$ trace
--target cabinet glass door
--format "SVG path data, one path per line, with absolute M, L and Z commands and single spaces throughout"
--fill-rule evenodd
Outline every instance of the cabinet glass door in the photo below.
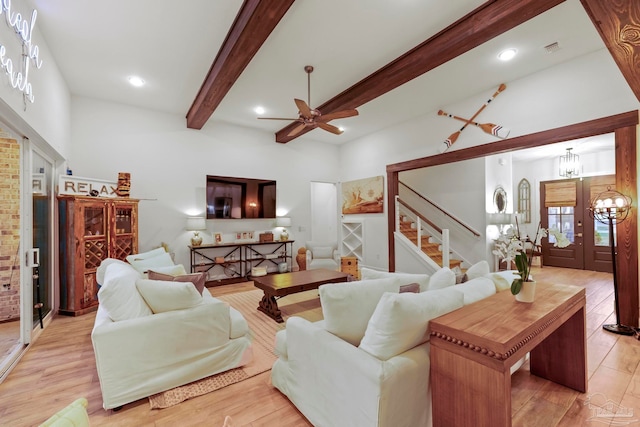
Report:
M 112 236 L 111 257 L 119 259 L 125 259 L 125 257 L 136 252 L 135 241 L 136 243 L 134 225 L 137 213 L 132 203 L 122 202 L 115 202 L 112 210 L 113 222 L 114 226 L 112 232 Z

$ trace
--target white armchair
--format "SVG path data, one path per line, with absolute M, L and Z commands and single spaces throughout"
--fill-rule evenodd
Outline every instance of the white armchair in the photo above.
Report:
M 324 242 L 307 241 L 305 245 L 306 249 L 306 265 L 307 269 L 321 269 L 321 268 L 333 270 L 339 270 L 340 266 L 340 256 L 337 247 L 337 243 L 333 242 Z

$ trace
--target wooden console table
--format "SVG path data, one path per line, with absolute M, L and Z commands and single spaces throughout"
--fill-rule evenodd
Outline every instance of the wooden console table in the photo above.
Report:
M 205 271 L 211 274 L 215 267 L 220 267 L 226 277 L 219 279 L 211 279 L 206 283 L 218 282 L 222 284 L 242 280 L 248 280 L 253 266 L 266 266 L 276 268 L 281 261 L 287 263 L 289 272 L 292 268 L 292 251 L 294 240 L 261 242 L 239 242 L 215 244 L 208 244 L 197 246 L 189 246 L 190 252 L 190 267 L 191 273 Z
M 509 291 L 504 291 L 430 321 L 431 349 L 431 378 L 434 427 L 449 426 L 511 426 L 511 379 L 510 368 L 529 351 L 531 356 L 530 365 L 531 373 L 579 391 L 586 392 L 587 386 L 585 290 L 581 287 L 537 282 L 536 301 L 530 304 L 517 302 Z

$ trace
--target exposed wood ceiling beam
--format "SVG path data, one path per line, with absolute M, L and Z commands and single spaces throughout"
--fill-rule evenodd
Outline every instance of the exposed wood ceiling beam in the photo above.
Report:
M 201 129 L 210 117 L 264 42 L 295 0 L 245 0 L 238 13 L 199 91 L 186 116 L 188 128 Z
M 316 108 L 325 114 L 345 109 L 356 108 L 443 64 L 468 51 L 546 11 L 565 1 L 563 0 L 494 0 L 486 3 L 482 6 L 445 29 L 328 101 Z M 293 137 L 287 135 L 300 122 L 293 122 L 276 132 L 276 142 L 287 143 L 313 129 L 307 128 Z
M 640 99 L 640 2 L 636 0 L 580 0 L 583 6 L 587 12 L 624 77 L 639 101 Z

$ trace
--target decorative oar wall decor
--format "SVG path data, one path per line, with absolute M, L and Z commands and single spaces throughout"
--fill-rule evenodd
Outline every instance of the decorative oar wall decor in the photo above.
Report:
M 443 143 L 439 150 L 440 153 L 444 153 L 450 146 L 454 144 L 460 135 L 461 132 L 470 124 L 480 127 L 485 132 L 501 138 L 505 138 L 509 135 L 509 130 L 497 125 L 491 123 L 481 124 L 474 121 L 479 114 L 503 91 L 507 88 L 504 83 L 499 86 L 497 90 L 480 108 L 469 120 L 446 113 L 441 110 L 438 111 L 438 115 L 445 115 L 452 118 L 463 121 L 466 123 L 457 131 L 450 135 Z

